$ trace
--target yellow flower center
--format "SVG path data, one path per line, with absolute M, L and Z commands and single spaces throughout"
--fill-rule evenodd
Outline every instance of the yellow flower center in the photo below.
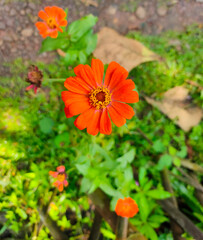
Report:
M 47 25 L 50 27 L 48 28 L 54 29 L 58 26 L 57 25 L 55 18 L 50 17 L 50 18 L 47 19 Z
M 98 87 L 95 89 L 91 90 L 90 94 L 89 92 L 89 97 L 90 105 L 91 105 L 97 109 L 97 110 L 101 109 L 106 108 L 111 101 L 111 95 L 108 89 L 104 87 Z
M 57 180 L 61 182 L 63 182 L 65 179 L 65 174 L 63 173 L 59 173 L 57 177 Z

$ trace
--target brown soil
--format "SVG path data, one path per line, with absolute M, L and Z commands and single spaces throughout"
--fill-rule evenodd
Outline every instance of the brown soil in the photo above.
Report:
M 125 34 L 132 30 L 136 30 L 146 34 L 158 34 L 167 30 L 184 30 L 186 26 L 196 23 L 201 24 L 203 23 L 203 1 L 199 0 L 115 0 L 57 0 L 57 6 L 64 8 L 69 7 L 68 19 L 69 23 L 87 14 L 91 13 L 95 15 L 99 18 L 95 31 L 98 31 L 101 27 L 106 26 L 113 28 L 122 34 Z M 39 10 L 43 9 L 46 6 L 51 6 L 56 5 L 56 1 L 50 0 L 41 1 L 11 0 L 0 0 L 0 75 L 9 75 L 9 68 L 4 64 L 10 62 L 19 57 L 33 61 L 38 60 L 49 62 L 52 55 L 49 53 L 38 55 L 38 51 L 40 47 L 42 39 L 37 30 L 34 23 L 38 21 L 37 15 Z

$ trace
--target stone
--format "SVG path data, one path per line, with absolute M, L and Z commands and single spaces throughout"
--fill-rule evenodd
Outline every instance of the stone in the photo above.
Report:
M 23 15 L 25 15 L 25 10 L 21 9 L 23 10 L 20 10 L 20 14 Z
M 162 6 L 157 9 L 157 14 L 160 16 L 165 16 L 167 13 L 167 7 L 166 6 Z
M 118 9 L 114 6 L 112 5 L 108 7 L 107 12 L 107 13 L 111 15 L 115 15 L 115 14 L 117 10 Z
M 23 37 L 28 37 L 32 36 L 33 32 L 33 29 L 31 28 L 26 28 L 22 30 L 21 33 Z
M 4 40 L 0 39 L 0 48 L 3 44 L 3 41 Z
M 144 19 L 146 16 L 146 12 L 145 8 L 144 8 L 141 6 L 139 6 L 136 11 L 136 14 L 139 19 Z
M 11 9 L 10 14 L 10 16 L 15 16 L 17 14 L 15 9 Z
M 36 9 L 36 5 L 32 2 L 31 2 L 28 4 L 31 9 L 34 10 Z
M 5 30 L 6 26 L 4 22 L 0 22 L 0 30 Z

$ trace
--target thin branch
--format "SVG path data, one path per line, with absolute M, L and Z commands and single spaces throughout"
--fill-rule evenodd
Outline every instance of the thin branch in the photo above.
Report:
M 173 196 L 170 198 L 169 199 L 169 200 L 172 205 L 174 209 L 178 209 L 178 204 L 176 198 L 175 198 L 173 190 L 170 183 L 170 179 L 168 173 L 168 169 L 166 168 L 164 168 L 161 173 L 163 186 L 164 186 L 164 189 L 171 193 L 172 193 Z M 170 217 L 170 222 L 173 235 L 174 239 L 175 240 L 183 240 L 183 238 L 181 236 L 183 232 L 183 231 L 179 225 L 171 218 Z
M 48 214 L 46 214 L 45 210 L 44 210 L 40 208 L 38 208 L 38 211 L 41 219 L 43 223 L 49 230 L 54 239 L 55 240 L 63 240 L 68 238 L 68 237 L 65 233 L 61 231 L 59 227 L 57 226 L 56 222 L 53 221 Z
M 127 239 L 128 225 L 128 218 L 124 217 L 125 218 L 121 217 L 118 217 L 117 221 L 116 234 L 116 240 L 125 240 Z
M 196 240 L 202 240 L 203 238 L 203 232 L 198 228 L 197 228 L 191 220 L 181 212 L 178 209 L 174 208 L 174 207 L 170 200 L 166 199 L 165 200 L 161 200 L 157 201 L 168 214 L 174 221 L 178 224 L 188 233 Z
M 100 229 L 102 221 L 102 217 L 98 211 L 97 210 L 96 208 L 95 211 L 95 215 L 93 223 L 91 230 L 90 236 L 89 236 L 88 240 L 98 240 L 100 235 Z

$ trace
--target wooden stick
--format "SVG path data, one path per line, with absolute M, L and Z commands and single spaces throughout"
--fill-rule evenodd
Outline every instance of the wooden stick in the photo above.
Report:
M 95 211 L 95 215 L 93 223 L 91 230 L 90 236 L 89 236 L 88 240 L 98 240 L 100 236 L 100 229 L 102 221 L 102 217 L 98 211 L 97 210 L 96 208 Z
M 116 234 L 116 240 L 125 240 L 127 239 L 128 225 L 128 218 L 124 217 L 118 217 L 117 221 Z

